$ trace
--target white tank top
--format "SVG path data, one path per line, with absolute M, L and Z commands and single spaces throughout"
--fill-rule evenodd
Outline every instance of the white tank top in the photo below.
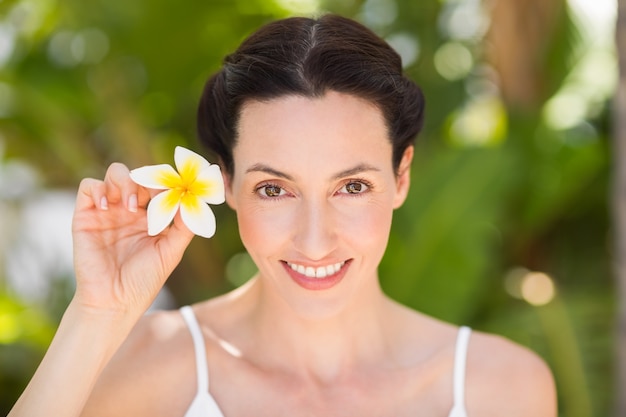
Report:
M 196 360 L 197 376 L 197 393 L 184 417 L 225 417 L 209 391 L 208 367 L 206 360 L 206 353 L 203 335 L 191 306 L 181 307 L 181 312 L 192 336 Z M 453 376 L 453 407 L 448 417 L 467 417 L 464 398 L 465 375 L 467 351 L 471 329 L 467 327 L 460 327 L 456 342 Z

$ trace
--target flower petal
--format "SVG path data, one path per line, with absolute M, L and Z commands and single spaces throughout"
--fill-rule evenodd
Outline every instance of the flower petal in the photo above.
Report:
M 130 178 L 136 183 L 147 188 L 158 189 L 166 189 L 173 188 L 181 183 L 180 175 L 176 172 L 172 166 L 164 164 L 141 167 L 130 171 Z
M 212 164 L 201 171 L 193 185 L 194 189 L 194 194 L 196 195 L 204 201 L 211 204 L 222 204 L 225 200 L 225 189 L 223 177 L 219 165 Z
M 210 238 L 214 235 L 216 228 L 216 220 L 211 208 L 200 199 L 192 195 L 188 194 L 181 201 L 180 209 L 182 219 L 186 226 L 195 234 L 206 238 Z
M 147 211 L 148 229 L 148 233 L 150 236 L 154 236 L 162 232 L 172 221 L 180 205 L 181 197 L 180 191 L 174 190 L 168 190 L 163 192 L 162 192 L 152 198 L 148 205 Z
M 190 150 L 180 146 L 176 146 L 174 156 L 176 168 L 182 179 L 185 183 L 191 183 L 203 169 L 207 168 L 210 164 L 207 160 L 200 155 Z

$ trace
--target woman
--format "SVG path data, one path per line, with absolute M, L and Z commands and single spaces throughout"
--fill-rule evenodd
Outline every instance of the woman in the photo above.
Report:
M 77 289 L 45 358 L 10 416 L 333 416 L 556 416 L 555 395 L 551 373 L 536 355 L 501 338 L 457 328 L 401 306 L 382 294 L 376 270 L 385 250 L 394 209 L 402 205 L 408 191 L 414 139 L 422 125 L 424 103 L 419 87 L 402 75 L 400 57 L 381 39 L 354 21 L 330 15 L 318 19 L 292 18 L 269 24 L 248 38 L 207 84 L 199 109 L 199 137 L 218 157 L 225 174 L 226 202 L 236 211 L 242 241 L 260 271 L 246 285 L 226 295 L 182 309 L 143 316 L 193 237 L 178 216 L 166 231 L 154 237 L 146 233 L 146 205 L 153 192 L 132 182 L 127 167 L 113 163 L 103 181 L 88 179 L 80 184 L 73 226 Z

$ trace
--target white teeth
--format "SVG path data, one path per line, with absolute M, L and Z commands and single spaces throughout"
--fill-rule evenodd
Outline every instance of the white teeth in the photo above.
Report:
M 326 268 L 324 267 L 318 267 L 316 270 L 315 274 L 317 278 L 323 278 L 327 276 Z
M 289 267 L 293 270 L 297 272 L 310 278 L 324 278 L 328 276 L 332 275 L 336 273 L 341 269 L 345 262 L 342 262 L 334 264 L 316 268 L 312 267 L 306 267 L 302 265 L 288 263 Z

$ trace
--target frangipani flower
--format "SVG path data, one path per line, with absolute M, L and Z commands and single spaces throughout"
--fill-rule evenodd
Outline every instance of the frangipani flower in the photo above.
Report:
M 165 190 L 152 198 L 148 205 L 147 211 L 148 223 L 148 234 L 154 236 L 163 231 L 171 222 L 179 209 L 184 223 L 194 234 L 208 238 L 214 235 L 216 227 L 215 215 L 207 204 L 222 204 L 225 200 L 224 183 L 219 166 L 210 163 L 200 155 L 185 148 L 178 146 L 175 150 L 174 158 L 177 172 L 172 166 L 165 164 L 146 166 L 132 170 L 129 175 L 135 183 L 148 188 Z

